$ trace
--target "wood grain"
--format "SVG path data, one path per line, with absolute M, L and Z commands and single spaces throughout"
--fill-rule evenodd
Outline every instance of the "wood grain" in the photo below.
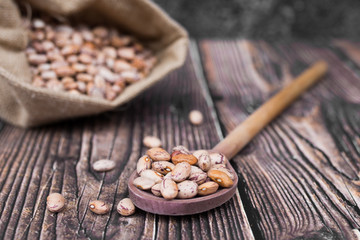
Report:
M 0 122 L 0 239 L 217 239 L 356 239 L 360 234 L 360 76 L 357 67 L 346 63 L 348 59 L 358 65 L 353 49 L 360 49 L 355 42 L 349 52 L 337 45 L 316 46 L 302 43 L 269 43 L 262 41 L 213 41 L 199 41 L 200 57 L 196 42 L 191 44 L 189 57 L 184 66 L 130 103 L 112 112 L 29 130 L 19 129 Z M 319 59 L 326 59 L 330 66 L 330 72 L 326 78 L 305 94 L 255 138 L 231 163 L 239 176 L 238 192 L 230 201 L 220 207 L 205 213 L 184 217 L 158 216 L 138 210 L 132 217 L 122 217 L 114 211 L 116 204 L 128 194 L 126 184 L 128 178 L 134 169 L 137 160 L 146 150 L 142 144 L 144 135 L 155 135 L 162 139 L 166 150 L 177 144 L 183 144 L 192 149 L 211 148 L 226 134 L 310 64 Z M 50 192 L 60 192 L 68 199 L 65 212 L 55 214 L 48 212 L 45 207 L 46 197 Z M 100 158 L 110 158 L 116 160 L 117 168 L 112 172 L 98 174 L 91 169 L 91 163 Z M 87 210 L 87 204 L 91 199 L 101 199 L 110 204 L 112 212 L 100 217 Z M 188 123 L 187 114 L 191 109 L 199 109 L 204 113 L 205 123 L 197 128 Z M 346 53 L 339 58 L 337 48 Z
M 128 195 L 127 180 L 135 168 L 137 159 L 147 150 L 142 144 L 142 140 L 145 135 L 154 135 L 161 138 L 167 151 L 177 144 L 183 144 L 191 149 L 210 148 L 218 142 L 220 137 L 216 128 L 216 122 L 211 113 L 215 111 L 208 104 L 204 91 L 200 86 L 199 80 L 200 66 L 189 57 L 184 67 L 172 73 L 160 83 L 140 96 L 131 103 L 114 111 L 96 116 L 69 121 L 59 124 L 28 130 L 23 130 L 6 124 L 0 132 L 0 216 L 0 239 L 146 239 L 252 239 L 252 231 L 244 211 L 239 193 L 223 206 L 202 214 L 184 217 L 170 217 L 158 216 L 138 210 L 132 217 L 121 217 L 115 210 L 117 202 Z M 55 214 L 46 210 L 46 196 L 53 192 L 60 192 L 65 196 L 67 203 L 65 211 Z M 96 173 L 91 168 L 91 164 L 101 158 L 109 158 L 116 161 L 116 170 L 106 173 Z M 88 210 L 88 202 L 94 199 L 102 199 L 111 206 L 111 213 L 104 215 L 96 215 Z M 191 109 L 199 109 L 204 113 L 205 123 L 197 127 L 190 125 L 187 116 Z M 190 51 L 197 51 L 195 47 Z
M 329 49 L 299 43 L 285 44 L 268 44 L 264 42 L 234 41 L 201 41 L 200 47 L 209 84 L 224 131 L 228 132 L 243 120 L 267 99 L 309 65 L 319 59 L 326 59 L 330 66 L 330 71 L 327 77 L 308 92 L 281 116 L 261 132 L 232 162 L 243 181 L 238 185 L 247 215 L 252 226 L 255 237 L 269 239 L 355 239 L 354 230 L 358 229 L 360 222 L 360 187 L 359 183 L 360 157 L 359 125 L 360 119 L 360 79 Z

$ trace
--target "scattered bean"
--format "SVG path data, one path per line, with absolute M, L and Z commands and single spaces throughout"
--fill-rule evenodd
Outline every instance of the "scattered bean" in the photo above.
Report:
M 47 207 L 49 211 L 54 212 L 58 212 L 62 211 L 65 205 L 65 200 L 63 196 L 61 194 L 57 193 L 51 193 L 47 198 Z
M 129 216 L 135 213 L 135 207 L 133 203 L 130 198 L 124 198 L 118 203 L 117 207 L 117 211 L 120 215 L 125 216 Z
M 91 211 L 97 214 L 101 214 L 100 215 L 108 213 L 110 210 L 109 206 L 103 201 L 99 200 L 94 200 L 89 203 L 89 207 Z
M 146 147 L 151 148 L 156 148 L 161 146 L 162 144 L 160 139 L 154 136 L 147 136 L 143 139 L 143 143 Z
M 115 168 L 116 164 L 114 161 L 106 159 L 101 159 L 103 160 L 99 160 L 93 163 L 93 168 L 95 171 L 102 172 L 113 170 Z
M 199 125 L 203 123 L 203 116 L 201 112 L 197 110 L 192 110 L 189 114 L 189 119 L 191 123 L 195 125 Z

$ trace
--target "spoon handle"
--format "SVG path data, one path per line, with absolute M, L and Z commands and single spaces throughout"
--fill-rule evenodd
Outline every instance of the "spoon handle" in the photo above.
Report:
M 234 129 L 220 142 L 213 148 L 214 151 L 221 152 L 229 159 L 233 157 L 259 132 L 306 90 L 315 83 L 326 73 L 328 66 L 325 61 L 318 61 L 306 70 L 291 83 L 262 105 L 243 122 Z

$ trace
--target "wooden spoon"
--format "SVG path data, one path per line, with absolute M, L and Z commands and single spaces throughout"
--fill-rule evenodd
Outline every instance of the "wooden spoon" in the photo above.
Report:
M 234 129 L 230 133 L 227 137 L 216 145 L 211 151 L 219 152 L 224 154 L 229 160 L 233 157 L 260 131 L 296 99 L 301 94 L 323 76 L 326 72 L 328 67 L 326 62 L 322 61 L 318 61 L 296 78 L 292 83 L 285 87 L 278 93 L 260 107 L 243 122 Z M 174 216 L 181 215 L 187 215 L 199 213 L 218 207 L 229 200 L 235 193 L 237 187 L 238 179 L 236 173 L 233 187 L 227 188 L 222 188 L 213 194 L 189 199 L 179 199 L 167 200 L 163 198 L 154 196 L 152 193 L 141 190 L 137 188 L 133 185 L 133 181 L 138 175 L 136 171 L 129 178 L 128 186 L 130 198 L 137 207 L 145 211 L 162 215 L 170 215 Z M 227 165 L 229 169 L 235 172 L 229 162 Z

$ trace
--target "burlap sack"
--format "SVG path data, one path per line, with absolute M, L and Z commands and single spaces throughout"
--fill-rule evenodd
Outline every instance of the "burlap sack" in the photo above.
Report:
M 12 124 L 24 127 L 35 126 L 64 119 L 99 113 L 112 109 L 128 101 L 161 79 L 169 72 L 182 65 L 186 56 L 188 40 L 186 31 L 150 1 L 144 0 L 27 0 L 33 8 L 37 8 L 52 14 L 60 14 L 64 16 L 73 16 L 81 18 L 85 21 L 100 22 L 106 21 L 136 36 L 156 53 L 159 61 L 147 78 L 126 88 L 118 98 L 111 102 L 84 96 L 71 95 L 65 92 L 55 92 L 44 88 L 40 88 L 30 85 L 31 75 L 24 51 L 27 44 L 27 36 L 22 26 L 19 11 L 16 4 L 10 0 L 0 0 L 0 118 Z

